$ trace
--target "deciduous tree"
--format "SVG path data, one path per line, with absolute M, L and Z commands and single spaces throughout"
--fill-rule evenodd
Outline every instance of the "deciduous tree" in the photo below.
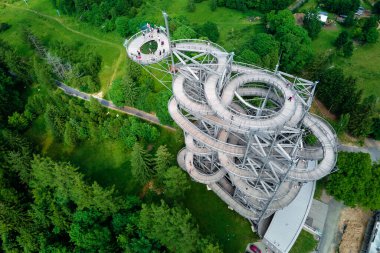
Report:
M 306 13 L 303 23 L 304 23 L 304 27 L 308 32 L 309 37 L 312 39 L 316 39 L 322 28 L 322 24 L 320 20 L 319 21 L 318 13 L 315 9 L 314 11 L 310 11 Z
M 380 201 L 378 197 L 380 193 L 380 168 L 379 164 L 372 165 L 370 155 L 366 153 L 358 153 L 340 152 L 338 156 L 337 166 L 338 170 L 330 175 L 326 187 L 327 191 L 339 200 L 343 200 L 346 205 L 351 206 L 358 205 L 375 210 L 380 208 Z

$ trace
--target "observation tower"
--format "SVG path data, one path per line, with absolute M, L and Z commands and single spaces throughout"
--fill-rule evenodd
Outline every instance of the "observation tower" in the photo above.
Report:
M 337 157 L 337 140 L 335 132 L 325 120 L 309 112 L 316 87 L 316 83 L 279 71 L 278 67 L 273 71 L 234 61 L 234 54 L 227 51 L 217 44 L 208 41 L 195 39 L 170 40 L 166 13 L 164 13 L 166 28 L 149 28 L 134 35 L 124 42 L 129 58 L 141 65 L 173 93 L 168 105 L 169 112 L 174 121 L 184 132 L 186 147 L 181 150 L 177 157 L 178 164 L 196 181 L 205 184 L 212 190 L 232 209 L 249 220 L 262 237 L 265 230 L 264 225 L 276 211 L 285 208 L 295 199 L 305 183 L 315 181 L 329 174 L 335 165 Z M 140 50 L 144 45 L 152 42 L 158 44 L 157 51 L 146 54 Z M 317 137 L 314 145 L 309 145 L 304 141 L 309 136 Z M 172 78 L 158 77 L 162 74 L 171 75 Z

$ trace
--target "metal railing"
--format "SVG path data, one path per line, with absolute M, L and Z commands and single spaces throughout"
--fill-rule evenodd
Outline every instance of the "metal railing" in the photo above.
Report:
M 204 45 L 205 45 L 208 47 L 212 46 L 213 47 L 220 50 L 222 52 L 227 53 L 227 51 L 221 46 L 213 42 L 207 40 L 195 39 L 180 39 L 176 40 L 172 40 L 171 42 L 171 45 L 176 44 L 176 48 L 178 44 L 187 43 L 198 43 Z M 204 47 L 198 47 L 194 45 L 195 46 L 189 46 L 188 48 L 192 49 L 195 48 L 200 49 L 204 49 Z

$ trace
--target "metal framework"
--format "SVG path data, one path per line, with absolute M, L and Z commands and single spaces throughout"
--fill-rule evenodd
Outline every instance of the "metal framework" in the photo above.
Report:
M 28 32 L 27 37 L 30 42 L 34 47 L 39 56 L 46 61 L 46 63 L 50 65 L 52 68 L 52 70 L 60 80 L 64 80 L 73 77 L 77 78 L 81 76 L 81 74 L 75 73 L 74 72 L 72 67 L 70 63 L 67 62 L 63 63 L 62 59 L 52 54 L 48 51 L 46 49 L 39 40 L 39 39 L 34 36 L 33 34 Z
M 151 29 L 136 34 L 124 42 L 129 58 L 140 64 L 174 94 L 168 105 L 172 119 L 184 130 L 186 147 L 179 152 L 177 159 L 179 164 L 194 180 L 205 184 L 234 210 L 251 221 L 256 228 L 277 210 L 284 208 L 296 197 L 303 183 L 319 179 L 330 173 L 336 162 L 336 135 L 330 125 L 322 119 L 308 112 L 313 99 L 316 83 L 277 70 L 271 71 L 256 66 L 233 61 L 234 54 L 226 52 L 222 47 L 212 42 L 201 40 L 170 40 L 169 31 Z M 152 41 L 158 43 L 157 51 L 150 54 L 143 54 L 140 50 L 141 46 Z M 305 143 L 304 138 L 308 134 L 313 134 L 318 140 L 317 145 L 310 146 Z M 165 21 L 168 16 L 164 13 Z

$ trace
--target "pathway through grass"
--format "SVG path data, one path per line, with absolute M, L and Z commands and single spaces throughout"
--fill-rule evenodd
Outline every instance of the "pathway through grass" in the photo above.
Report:
M 42 0 L 40 1 L 33 1 L 28 7 L 18 4 L 5 4 L 5 8 L 0 9 L 0 21 L 10 23 L 13 27 L 0 35 L 0 39 L 3 36 L 9 42 L 28 55 L 31 55 L 30 48 L 26 46 L 22 38 L 22 30 L 25 26 L 31 29 L 37 36 L 43 40 L 52 40 L 63 41 L 66 43 L 79 43 L 88 46 L 88 50 L 93 50 L 101 56 L 103 61 L 101 70 L 99 76 L 103 93 L 107 90 L 110 83 L 117 77 L 119 73 L 125 73 L 125 70 L 120 70 L 120 66 L 124 67 L 123 61 L 126 57 L 124 48 L 122 45 L 122 39 L 111 34 L 112 36 L 103 35 L 103 37 L 99 36 L 98 33 L 88 33 L 94 31 L 95 28 L 88 29 L 87 25 L 78 25 L 78 30 L 73 28 L 73 18 L 69 17 L 56 17 L 44 13 L 48 12 L 52 9 L 50 1 Z M 44 4 L 44 9 L 40 8 L 40 4 Z M 83 26 L 87 29 L 80 29 Z

